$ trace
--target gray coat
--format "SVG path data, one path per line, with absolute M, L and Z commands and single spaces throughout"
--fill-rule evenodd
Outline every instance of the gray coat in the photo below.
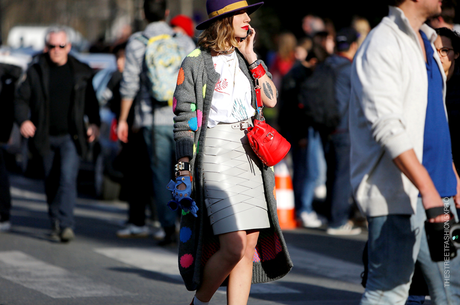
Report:
M 196 49 L 183 61 L 174 97 L 174 103 L 173 107 L 176 114 L 174 128 L 176 144 L 176 155 L 177 159 L 188 156 L 191 161 L 193 176 L 193 191 L 192 195 L 199 208 L 197 219 L 192 214 L 182 214 L 181 223 L 179 251 L 179 269 L 188 290 L 195 290 L 200 286 L 203 267 L 206 262 L 219 248 L 219 239 L 213 235 L 204 203 L 204 194 L 202 164 L 203 156 L 199 147 L 203 147 L 206 136 L 206 128 L 215 86 L 220 76 L 215 70 L 211 54 L 207 51 L 200 49 Z M 254 263 L 252 283 L 258 283 L 269 282 L 280 278 L 287 274 L 293 267 L 282 232 L 278 223 L 275 193 L 275 181 L 273 168 L 263 167 L 262 174 L 271 225 L 270 228 L 260 230 Z M 246 62 L 239 52 L 237 53 L 240 67 L 250 81 L 253 90 L 252 101 L 254 108 L 256 108 L 256 102 L 253 82 Z M 263 64 L 267 72 L 267 67 Z

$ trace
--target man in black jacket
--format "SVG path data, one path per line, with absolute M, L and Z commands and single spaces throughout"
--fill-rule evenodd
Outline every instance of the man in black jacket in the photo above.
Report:
M 43 53 L 34 58 L 34 62 L 28 70 L 26 79 L 18 89 L 15 100 L 15 118 L 24 137 L 29 138 L 29 147 L 32 153 L 42 157 L 45 174 L 45 189 L 48 206 L 48 211 L 52 226 L 51 238 L 67 242 L 74 238 L 74 222 L 73 211 L 77 195 L 76 182 L 79 165 L 79 156 L 84 155 L 88 149 L 88 142 L 94 141 L 98 134 L 100 124 L 99 107 L 92 84 L 93 73 L 90 67 L 80 62 L 69 54 L 71 47 L 65 28 L 53 27 L 47 31 L 45 39 L 45 48 Z M 86 114 L 89 124 L 88 129 L 83 118 Z

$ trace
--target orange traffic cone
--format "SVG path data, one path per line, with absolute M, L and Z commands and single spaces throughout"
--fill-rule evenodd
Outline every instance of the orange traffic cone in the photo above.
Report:
M 295 213 L 294 196 L 292 182 L 288 168 L 285 160 L 283 160 L 277 164 L 274 169 L 275 175 L 276 196 L 277 202 L 277 211 L 279 223 L 281 229 L 295 229 L 297 225 Z

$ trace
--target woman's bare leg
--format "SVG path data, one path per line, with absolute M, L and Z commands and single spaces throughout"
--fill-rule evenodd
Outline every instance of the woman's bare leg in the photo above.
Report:
M 200 288 L 196 291 L 196 296 L 200 301 L 209 302 L 216 291 L 234 268 L 245 255 L 247 240 L 246 231 L 239 231 L 235 232 L 232 232 L 219 235 L 220 249 L 215 253 L 211 257 L 207 262 L 204 268 L 203 275 L 203 279 Z
M 246 244 L 245 253 L 243 257 L 233 269 L 230 273 L 229 277 L 229 281 L 227 289 L 227 305 L 246 305 L 249 297 L 252 279 L 253 267 L 253 258 L 257 242 L 259 235 L 259 231 L 248 231 L 246 237 Z

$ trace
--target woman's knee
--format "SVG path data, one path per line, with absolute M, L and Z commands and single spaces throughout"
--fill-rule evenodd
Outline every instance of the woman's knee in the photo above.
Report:
M 247 237 L 245 253 L 246 256 L 249 256 L 249 258 L 252 258 L 254 254 L 256 246 L 257 246 L 258 239 L 259 233 L 258 231 L 247 232 Z
M 226 234 L 220 238 L 220 249 L 224 255 L 224 259 L 232 263 L 236 263 L 240 261 L 244 257 L 246 253 L 247 242 L 246 238 L 246 234 L 243 232 L 237 231 L 239 232 L 233 232 Z

